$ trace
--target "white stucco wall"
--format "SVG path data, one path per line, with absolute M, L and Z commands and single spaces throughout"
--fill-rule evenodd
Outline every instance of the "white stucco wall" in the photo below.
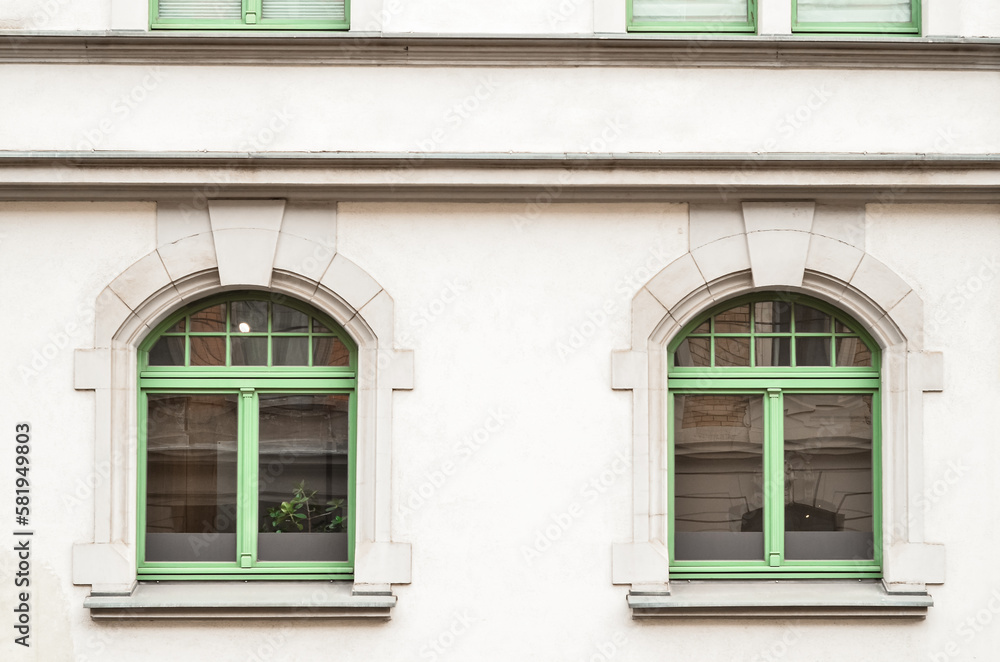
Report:
M 190 67 L 76 66 L 56 84 L 47 65 L 8 65 L 0 69 L 0 86 L 18 103 L 0 105 L 0 145 L 15 150 L 284 151 L 485 152 L 817 152 L 990 153 L 1000 151 L 1000 128 L 995 109 L 1000 107 L 1000 74 L 994 72 L 819 70 L 770 70 L 602 68 L 458 68 L 330 67 Z
M 153 205 L 142 203 L 37 203 L 0 205 L 4 274 L 0 290 L 11 314 L 0 369 L 7 387 L 0 428 L 9 432 L 19 420 L 33 424 L 34 648 L 14 648 L 9 634 L 0 643 L 0 657 L 15 660 L 302 660 L 321 652 L 346 660 L 643 660 L 648 659 L 755 660 L 787 649 L 786 659 L 832 662 L 847 659 L 993 659 L 1000 575 L 991 559 L 1000 539 L 988 515 L 999 467 L 991 405 L 1000 395 L 994 312 L 1000 308 L 1000 207 L 961 205 L 869 205 L 865 249 L 910 282 L 926 302 L 927 347 L 947 356 L 945 390 L 925 398 L 927 540 L 948 544 L 947 582 L 930 588 L 936 603 L 924 622 L 848 621 L 701 621 L 635 623 L 625 604 L 626 587 L 611 585 L 610 543 L 628 538 L 631 477 L 616 460 L 630 449 L 631 409 L 628 393 L 610 390 L 609 353 L 629 346 L 629 301 L 641 283 L 689 247 L 686 204 L 555 204 L 531 212 L 519 204 L 340 204 L 337 250 L 371 274 L 395 298 L 397 346 L 415 350 L 415 389 L 396 393 L 393 426 L 393 537 L 413 544 L 413 583 L 393 587 L 400 600 L 389 623 L 263 621 L 94 624 L 81 604 L 89 589 L 70 584 L 70 545 L 89 538 L 92 500 L 86 483 L 93 479 L 93 394 L 74 390 L 71 347 L 87 346 L 91 330 L 85 306 L 111 278 L 155 246 Z M 11 614 L 13 590 L 0 590 L 0 610 Z M 5 544 L 0 563 L 8 577 L 15 559 Z M 545 539 L 547 526 L 562 519 L 566 529 Z M 29 363 L 36 350 L 47 359 L 36 368 Z
M 625 0 L 521 0 L 499 4 L 490 0 L 441 1 L 354 0 L 352 29 L 359 31 L 382 31 L 394 33 L 477 34 L 586 34 L 595 32 L 624 32 Z M 144 0 L 8 0 L 0 10 L 0 30 L 148 30 L 148 2 Z M 1000 16 L 992 0 L 923 0 L 923 35 L 994 37 L 1000 36 Z M 787 34 L 791 25 L 786 0 L 758 0 L 760 34 Z

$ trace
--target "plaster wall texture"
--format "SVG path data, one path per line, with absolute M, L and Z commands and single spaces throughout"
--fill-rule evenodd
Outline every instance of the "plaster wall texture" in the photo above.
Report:
M 334 652 L 342 660 L 643 660 L 648 659 L 755 660 L 784 651 L 787 658 L 822 662 L 847 659 L 991 659 L 1000 576 L 991 560 L 1000 538 L 987 522 L 998 466 L 991 403 L 1000 395 L 994 312 L 1000 307 L 1000 207 L 963 205 L 869 205 L 864 247 L 914 286 L 926 302 L 927 348 L 946 353 L 946 389 L 925 399 L 928 540 L 948 544 L 948 583 L 930 588 L 936 602 L 925 622 L 845 621 L 685 621 L 681 623 L 634 623 L 625 604 L 626 587 L 611 585 L 611 543 L 630 537 L 631 472 L 621 469 L 631 444 L 630 395 L 610 388 L 610 352 L 629 346 L 631 297 L 655 272 L 689 249 L 688 207 L 680 204 L 557 204 L 535 208 L 514 204 L 340 204 L 337 216 L 337 251 L 372 275 L 396 301 L 396 346 L 415 350 L 415 389 L 394 394 L 392 538 L 413 544 L 413 583 L 392 587 L 399 599 L 389 623 L 273 621 L 92 623 L 81 603 L 90 588 L 70 584 L 70 544 L 90 540 L 93 502 L 85 485 L 101 478 L 93 466 L 93 394 L 73 389 L 72 350 L 61 348 L 34 375 L 21 372 L 24 363 L 75 322 L 68 347 L 87 347 L 93 330 L 85 308 L 108 282 L 156 246 L 152 203 L 48 203 L 0 205 L 4 275 L 0 292 L 14 321 L 3 334 L 9 350 L 0 355 L 0 372 L 9 388 L 0 421 L 4 430 L 25 419 L 33 426 L 35 618 L 35 646 L 14 656 L 10 636 L 0 642 L 0 658 L 37 660 L 299 660 Z M 5 547 L 0 556 L 4 577 L 14 568 L 14 554 Z M 12 590 L 0 591 L 0 611 L 11 613 Z M 961 656 L 937 657 L 950 642 Z
M 19 103 L 0 105 L 0 145 L 9 150 L 476 152 L 804 152 L 995 153 L 1000 151 L 1000 127 L 994 110 L 1000 106 L 1000 72 L 834 70 L 750 70 L 679 68 L 487 68 L 140 66 L 81 65 L 57 69 L 46 65 L 7 65 L 0 69 L 0 86 Z
M 529 0 L 501 3 L 479 0 L 436 2 L 432 0 L 355 0 L 352 19 L 353 30 L 448 34 L 585 34 L 595 32 L 624 32 L 625 0 L 546 0 L 537 3 Z M 105 30 L 109 29 L 148 30 L 148 4 L 141 0 L 88 0 L 81 2 L 66 0 L 8 0 L 0 17 L 0 29 L 32 31 L 45 30 Z M 1000 19 L 991 0 L 955 0 L 947 3 L 925 0 L 923 34 L 977 37 L 1000 36 Z M 787 33 L 790 20 L 785 0 L 760 0 L 758 6 L 761 16 L 760 29 L 762 33 Z M 781 16 L 779 23 L 773 23 L 771 17 L 774 13 Z

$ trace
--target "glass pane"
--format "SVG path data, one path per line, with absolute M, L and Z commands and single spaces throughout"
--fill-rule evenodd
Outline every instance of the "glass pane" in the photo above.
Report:
M 145 559 L 149 561 L 236 562 L 237 484 L 237 396 L 233 394 L 192 395 L 152 394 L 148 398 L 146 447 L 146 544 Z
M 785 557 L 794 560 L 816 560 L 873 559 L 873 550 L 872 395 L 786 394 L 784 398 L 785 531 Z
M 664 22 L 679 22 L 686 21 L 710 25 L 716 22 L 746 22 L 748 14 L 747 0 L 633 0 L 633 17 L 635 21 Z
M 791 304 L 784 302 L 776 301 L 774 302 L 759 302 L 755 304 L 755 328 L 757 333 L 791 333 Z
M 706 320 L 692 331 L 691 333 L 696 334 L 710 334 L 710 320 Z
M 872 356 L 870 351 L 864 342 L 859 337 L 839 337 L 836 342 L 836 357 L 838 366 L 851 366 L 870 367 L 872 364 Z
M 786 366 L 791 366 L 791 350 L 790 352 L 791 341 L 791 337 L 757 337 L 755 351 L 755 365 L 763 367 Z
M 185 319 L 187 318 L 183 318 L 166 330 L 165 333 L 185 333 Z
M 349 510 L 348 459 L 349 440 L 348 417 L 349 396 L 345 395 L 307 395 L 274 394 L 260 396 L 258 491 L 259 504 L 258 553 L 260 561 L 347 561 L 347 519 Z
M 304 366 L 308 365 L 308 336 L 300 337 L 276 337 L 272 338 L 272 365 L 297 366 Z
M 232 352 L 232 366 L 256 366 L 267 365 L 267 336 L 231 336 Z
M 809 333 L 813 332 L 826 333 L 830 333 L 832 320 L 829 315 L 809 306 L 798 304 L 795 307 L 795 329 L 796 333 Z
M 272 319 L 272 331 L 277 332 L 289 332 L 308 333 L 309 316 L 295 309 L 276 304 L 273 306 Z
M 910 0 L 797 0 L 797 14 L 799 22 L 831 23 L 852 22 L 885 24 L 888 23 L 908 23 L 911 19 L 912 8 Z
M 722 367 L 745 366 L 750 366 L 750 337 L 735 337 L 729 338 L 723 337 L 715 339 L 715 367 Z
M 313 332 L 318 333 L 331 333 L 330 329 L 329 329 L 316 319 L 313 319 Z
M 224 332 L 226 319 L 226 303 L 221 303 L 207 308 L 192 315 L 191 318 L 191 332 Z
M 689 338 L 684 339 L 677 348 L 675 352 L 675 365 L 679 367 L 709 367 L 711 358 L 711 338 Z
M 163 336 L 157 340 L 149 352 L 149 365 L 154 366 L 183 366 L 185 361 L 185 338 L 182 336 Z
M 715 333 L 750 333 L 750 309 L 749 304 L 738 306 L 718 314 L 715 317 Z
M 225 337 L 221 336 L 190 336 L 190 364 L 193 366 L 224 366 L 226 363 L 226 348 Z
M 313 366 L 348 366 L 350 358 L 349 350 L 339 338 L 333 337 L 314 337 L 313 342 Z
M 795 341 L 796 345 L 796 366 L 831 366 L 830 352 L 831 348 L 831 337 L 796 337 Z
M 839 320 L 835 320 L 835 331 L 838 333 L 851 333 L 854 331 L 845 324 Z
M 761 560 L 764 554 L 763 519 L 763 405 L 761 396 L 743 395 L 674 395 L 674 552 L 676 560 Z
M 267 332 L 267 301 L 233 301 L 232 307 L 231 331 L 243 333 L 254 332 Z

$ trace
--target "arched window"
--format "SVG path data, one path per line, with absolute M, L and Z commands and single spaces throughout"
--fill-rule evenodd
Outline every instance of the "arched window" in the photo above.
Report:
M 351 338 L 328 317 L 304 303 L 280 295 L 247 291 L 207 299 L 184 308 L 165 321 L 139 346 L 140 419 L 138 505 L 138 572 L 141 579 L 214 578 L 351 578 L 354 560 L 356 375 L 357 349 Z
M 670 574 L 679 578 L 761 576 L 792 577 L 796 576 L 881 577 L 880 387 L 878 346 L 853 319 L 823 302 L 785 293 L 763 293 L 732 300 L 695 319 L 668 345 L 669 505 Z

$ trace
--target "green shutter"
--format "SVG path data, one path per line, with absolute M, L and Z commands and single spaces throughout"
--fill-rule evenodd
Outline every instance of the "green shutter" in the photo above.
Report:
M 793 0 L 793 32 L 821 32 L 907 34 L 920 34 L 920 0 Z
M 213 29 L 236 30 L 349 30 L 350 0 L 151 0 L 151 29 L 186 29 L 190 30 Z
M 345 4 L 343 0 L 262 0 L 262 15 L 264 20 L 327 21 L 343 21 L 345 17 Z
M 628 0 L 627 10 L 629 31 L 660 31 L 669 32 L 676 31 L 699 32 L 754 32 L 755 25 L 756 0 Z

